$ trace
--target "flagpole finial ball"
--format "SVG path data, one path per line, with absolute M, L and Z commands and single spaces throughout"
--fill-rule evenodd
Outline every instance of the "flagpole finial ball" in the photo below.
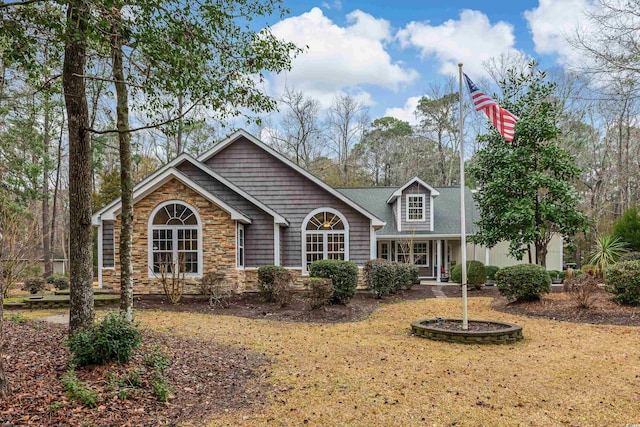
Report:
M 458 67 L 462 68 L 463 64 L 464 63 L 458 63 Z

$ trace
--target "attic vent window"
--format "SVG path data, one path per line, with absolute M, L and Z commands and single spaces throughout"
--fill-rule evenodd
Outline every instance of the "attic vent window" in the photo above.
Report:
M 407 195 L 407 221 L 425 221 L 425 195 Z

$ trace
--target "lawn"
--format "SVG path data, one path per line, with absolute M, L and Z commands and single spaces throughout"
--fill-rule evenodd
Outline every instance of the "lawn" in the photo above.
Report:
M 190 313 L 143 311 L 137 315 L 143 324 L 158 331 L 247 348 L 264 354 L 273 362 L 267 369 L 271 386 L 266 405 L 239 412 L 230 411 L 213 419 L 211 426 L 315 425 L 320 426 L 515 426 L 519 425 L 536 426 L 571 425 L 578 426 L 621 426 L 640 422 L 640 333 L 639 327 L 591 325 L 521 317 L 493 311 L 490 298 L 474 298 L 469 301 L 470 318 L 516 322 L 524 327 L 525 341 L 512 345 L 472 346 L 435 342 L 411 336 L 408 329 L 411 321 L 432 317 L 460 317 L 460 299 L 447 298 L 403 302 L 383 306 L 368 319 L 353 323 L 329 324 L 292 323 Z M 201 420 L 193 420 L 194 425 L 201 425 Z

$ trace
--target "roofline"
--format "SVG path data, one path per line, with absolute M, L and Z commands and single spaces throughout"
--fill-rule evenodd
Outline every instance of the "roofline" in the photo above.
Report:
M 296 164 L 243 129 L 239 129 L 228 137 L 215 145 L 197 158 L 198 161 L 203 163 L 205 162 L 241 137 L 244 137 L 262 149 L 287 165 L 297 172 L 301 174 L 356 210 L 371 220 L 374 227 L 379 226 L 384 226 L 386 223 L 356 203 L 352 200 Z
M 269 214 L 274 218 L 275 223 L 290 226 L 289 222 L 281 215 L 258 200 L 216 173 L 209 168 L 205 166 L 187 153 L 183 153 L 173 160 L 157 170 L 139 183 L 134 188 L 134 194 L 136 189 L 149 183 L 155 180 L 167 170 L 175 168 L 180 164 L 186 161 L 195 166 L 252 203 Z M 112 202 L 99 210 L 92 217 L 99 217 L 105 212 L 117 207 L 121 202 L 121 198 L 117 198 Z
M 417 238 L 421 239 L 430 238 L 460 238 L 462 234 L 459 233 L 455 234 L 407 234 L 385 235 L 376 235 L 376 239 L 387 239 L 408 238 Z M 468 233 L 464 234 L 468 237 L 476 233 Z
M 231 215 L 231 219 L 249 224 L 253 221 L 249 218 L 212 194 L 208 191 L 193 181 L 181 172 L 172 167 L 159 174 L 154 174 L 153 180 L 147 180 L 134 191 L 134 202 L 148 195 L 167 182 L 171 179 L 175 178 L 208 200 L 221 208 Z M 110 220 L 115 218 L 116 212 L 121 208 L 121 200 L 117 198 L 117 201 L 111 203 L 109 209 L 104 209 L 100 211 L 92 216 L 92 225 L 100 225 L 101 220 L 105 219 Z
M 392 194 L 387 201 L 387 203 L 391 203 L 394 199 L 401 196 L 403 191 L 409 186 L 414 183 L 417 182 L 424 187 L 426 187 L 431 193 L 431 197 L 436 197 L 441 194 L 433 187 L 427 184 L 418 177 L 416 176 L 411 179 L 404 185 L 398 189 L 394 192 Z

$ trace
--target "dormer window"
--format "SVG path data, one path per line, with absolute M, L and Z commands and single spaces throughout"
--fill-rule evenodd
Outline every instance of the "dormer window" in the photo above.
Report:
M 426 216 L 425 213 L 425 195 L 406 195 L 407 207 L 407 222 L 416 221 L 425 221 Z

